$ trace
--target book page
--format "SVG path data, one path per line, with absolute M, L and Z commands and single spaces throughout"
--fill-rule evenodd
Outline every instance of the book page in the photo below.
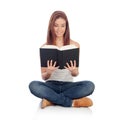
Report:
M 47 48 L 52 49 L 57 49 L 63 51 L 61 50 L 66 50 L 78 48 L 74 45 L 67 45 L 60 47 L 58 47 L 54 45 L 45 45 L 40 48 L 45 48 L 49 49 Z

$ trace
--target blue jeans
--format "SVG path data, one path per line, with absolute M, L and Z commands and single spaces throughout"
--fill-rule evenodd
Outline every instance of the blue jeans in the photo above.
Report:
M 48 100 L 57 105 L 60 105 L 66 107 L 70 107 L 72 104 L 72 100 L 75 99 L 84 97 L 89 95 L 93 93 L 95 87 L 93 82 L 89 81 L 70 82 L 54 81 L 50 80 L 52 81 L 43 82 L 39 81 L 33 81 L 29 84 L 29 88 L 32 94 L 35 95 L 35 96 L 43 99 L 44 98 Z

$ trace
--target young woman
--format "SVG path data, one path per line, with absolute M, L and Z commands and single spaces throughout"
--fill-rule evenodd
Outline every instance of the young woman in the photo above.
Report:
M 53 60 L 48 60 L 47 63 L 47 67 L 41 67 L 41 71 L 42 77 L 45 81 L 46 82 L 38 81 L 33 81 L 29 84 L 29 88 L 32 94 L 42 99 L 41 106 L 41 108 L 45 108 L 47 106 L 54 105 L 58 105 L 66 107 L 88 107 L 93 105 L 93 103 L 91 99 L 85 96 L 91 95 L 93 92 L 95 87 L 93 82 L 89 81 L 81 81 L 73 82 L 73 77 L 77 76 L 79 73 L 79 69 L 80 68 L 76 67 L 76 61 L 70 61 L 70 63 L 66 63 L 66 65 L 64 69 L 59 69 L 58 65 L 56 68 L 56 65 L 57 61 L 55 62 L 51 61 Z M 70 39 L 70 33 L 68 20 L 66 14 L 62 11 L 55 11 L 51 16 L 49 23 L 47 36 L 47 40 L 45 44 L 41 46 L 48 45 L 54 45 L 60 48 L 63 46 L 68 45 L 72 45 L 78 47 L 76 48 L 80 48 L 80 44 Z

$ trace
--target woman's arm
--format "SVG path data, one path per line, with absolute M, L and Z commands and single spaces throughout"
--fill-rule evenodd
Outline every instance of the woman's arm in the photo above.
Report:
M 46 69 L 48 68 L 41 67 L 41 76 L 43 80 L 47 80 L 51 75 L 52 74 L 48 73 Z
M 74 76 L 78 76 L 79 75 L 79 71 L 77 67 L 76 69 L 71 72 L 71 75 Z

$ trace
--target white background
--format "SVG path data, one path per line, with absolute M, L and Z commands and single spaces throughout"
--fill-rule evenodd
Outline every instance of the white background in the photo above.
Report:
M 120 118 L 119 114 L 120 100 L 119 93 L 120 89 L 119 85 L 120 75 L 120 33 L 120 5 L 119 0 L 44 0 L 43 2 L 39 0 L 2 0 L 0 3 L 0 116 L 2 120 L 28 120 L 49 119 L 53 119 L 55 120 L 59 118 L 62 119 L 89 119 L 93 120 L 100 119 L 116 119 Z M 28 87 L 29 83 L 33 80 L 41 80 L 40 70 L 39 55 L 39 48 L 46 40 L 47 30 L 49 19 L 51 15 L 55 10 L 60 10 L 64 11 L 67 15 L 69 20 L 71 36 L 71 40 L 72 39 L 79 42 L 81 46 L 80 57 L 80 75 L 74 80 L 90 80 L 94 82 L 96 86 L 95 92 L 90 96 L 94 102 L 94 106 L 90 108 L 82 109 L 55 107 L 49 107 L 43 110 L 39 108 L 40 99 L 33 96 L 29 91 Z

